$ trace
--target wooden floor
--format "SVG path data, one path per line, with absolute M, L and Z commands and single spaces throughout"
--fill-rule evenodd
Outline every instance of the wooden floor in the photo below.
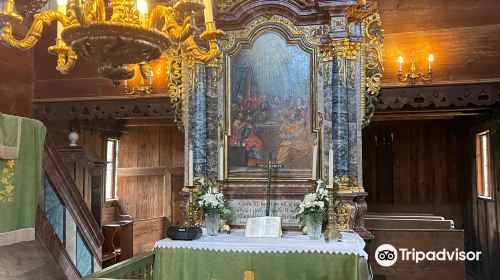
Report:
M 55 263 L 49 254 L 40 242 L 36 241 L 30 241 L 28 242 L 23 242 L 7 246 L 0 247 L 0 279 L 5 280 L 61 280 L 66 279 L 63 273 Z

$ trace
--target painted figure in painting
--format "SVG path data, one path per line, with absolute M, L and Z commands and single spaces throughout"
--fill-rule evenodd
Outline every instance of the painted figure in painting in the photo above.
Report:
M 311 139 L 310 139 L 305 118 L 306 111 L 302 101 L 299 99 L 288 108 L 284 113 L 282 117 L 282 123 L 279 136 L 280 142 L 277 159 L 278 163 L 279 164 L 293 168 L 302 168 L 308 164 L 309 150 Z
M 228 142 L 229 168 L 229 174 L 244 177 L 265 177 L 265 170 L 258 165 L 268 160 L 264 155 L 272 154 L 273 158 L 285 167 L 279 171 L 285 173 L 283 176 L 295 175 L 299 177 L 310 176 L 312 161 L 310 131 L 310 55 L 294 45 L 288 45 L 285 39 L 277 33 L 270 32 L 262 34 L 254 43 L 252 47 L 240 51 L 231 61 L 231 135 Z

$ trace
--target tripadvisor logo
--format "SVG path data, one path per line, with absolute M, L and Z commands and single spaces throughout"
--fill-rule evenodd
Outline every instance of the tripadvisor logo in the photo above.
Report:
M 479 261 L 481 253 L 480 251 L 475 252 L 471 251 L 467 252 L 457 249 L 450 251 L 444 249 L 437 251 L 419 251 L 414 248 L 411 249 L 403 248 L 396 249 L 393 245 L 387 244 L 383 244 L 378 247 L 375 252 L 375 260 L 380 266 L 387 267 L 394 265 L 398 260 L 403 261 L 407 261 L 417 263 L 424 261 Z

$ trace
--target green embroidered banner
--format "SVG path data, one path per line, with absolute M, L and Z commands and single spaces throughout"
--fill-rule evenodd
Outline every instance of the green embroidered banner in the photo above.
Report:
M 42 181 L 42 166 L 41 162 L 46 129 L 44 125 L 39 121 L 0 114 L 0 143 L 17 142 L 18 137 L 12 137 L 12 135 L 20 135 L 19 154 L 17 159 L 4 158 L 0 158 L 0 246 L 7 245 L 23 241 L 33 240 L 35 236 L 34 230 L 36 210 L 38 202 L 39 191 Z M 20 131 L 16 125 L 10 125 L 15 122 L 22 126 Z

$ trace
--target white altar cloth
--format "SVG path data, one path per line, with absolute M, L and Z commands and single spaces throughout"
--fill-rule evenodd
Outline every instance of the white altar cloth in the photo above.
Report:
M 238 252 L 263 253 L 291 253 L 310 252 L 336 254 L 354 254 L 368 259 L 367 253 L 363 250 L 365 243 L 361 237 L 356 233 L 342 232 L 343 237 L 342 241 L 331 241 L 327 244 L 323 239 L 317 240 L 310 240 L 308 236 L 293 232 L 285 233 L 282 238 L 246 238 L 243 231 L 236 231 L 229 234 L 220 234 L 216 236 L 208 236 L 204 235 L 197 240 L 189 241 L 172 240 L 168 238 L 156 242 L 155 248 L 187 249 L 210 250 L 215 251 Z

